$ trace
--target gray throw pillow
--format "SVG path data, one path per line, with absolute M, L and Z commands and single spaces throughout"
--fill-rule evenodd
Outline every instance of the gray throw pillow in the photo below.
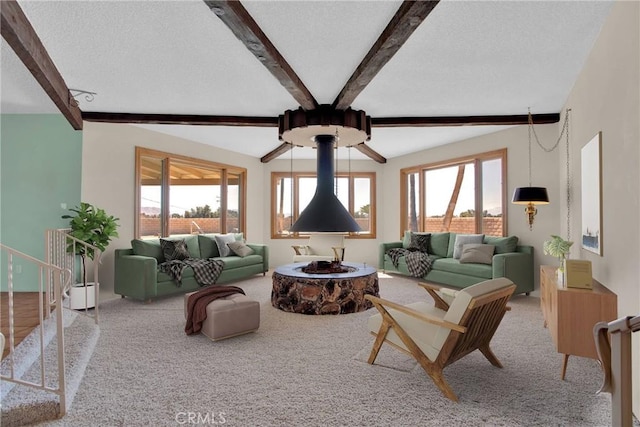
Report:
M 492 264 L 492 260 L 495 249 L 495 245 L 481 244 L 464 244 L 463 246 L 462 253 L 459 260 L 460 263 L 473 263 Z
M 253 249 L 246 245 L 244 242 L 240 241 L 236 241 L 231 243 L 227 243 L 227 245 L 233 254 L 234 254 L 240 257 L 244 257 L 253 254 Z
M 183 260 L 189 258 L 190 256 L 187 245 L 185 240 L 176 240 L 160 239 L 160 244 L 165 260 L 166 261 L 179 260 Z
M 460 259 L 462 252 L 462 248 L 464 244 L 474 243 L 481 244 L 483 243 L 484 235 L 482 234 L 458 234 L 455 239 L 453 257 L 455 259 Z
M 227 245 L 228 243 L 232 243 L 236 241 L 235 234 L 226 234 L 222 235 L 214 235 L 220 256 L 221 257 L 225 257 L 230 255 L 230 249 Z

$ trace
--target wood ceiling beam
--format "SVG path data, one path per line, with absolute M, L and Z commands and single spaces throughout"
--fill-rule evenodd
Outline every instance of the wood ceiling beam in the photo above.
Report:
M 163 124 L 186 125 L 219 126 L 240 126 L 263 127 L 278 127 L 278 117 L 236 116 L 219 116 L 197 115 L 169 114 L 150 114 L 128 113 L 94 112 L 82 112 L 82 118 L 87 121 L 111 123 L 132 124 Z
M 528 115 L 524 114 L 522 115 L 505 115 L 483 116 L 422 117 L 384 117 L 372 118 L 372 127 L 436 127 L 459 126 L 506 125 L 524 125 L 528 124 Z M 560 113 L 552 113 L 548 114 L 532 114 L 532 119 L 534 124 L 550 124 L 559 122 L 560 118 Z
M 261 158 L 261 162 L 263 163 L 267 163 L 285 153 L 293 148 L 293 145 L 285 142 Z
M 83 124 L 80 110 L 71 95 L 65 82 L 28 19 L 18 4 L 15 0 L 2 0 L 0 4 L 0 32 L 2 36 L 12 48 L 46 93 L 75 130 L 81 130 Z
M 417 1 L 405 0 L 375 43 L 358 66 L 333 103 L 334 108 L 341 110 L 345 109 L 351 105 L 355 99 L 371 81 L 388 61 L 392 58 L 418 27 L 427 17 L 440 1 Z
M 387 159 L 371 148 L 363 142 L 354 146 L 356 149 L 373 160 L 379 163 L 383 164 L 387 162 Z
M 313 110 L 318 104 L 308 89 L 284 58 L 263 32 L 239 1 L 203 0 L 207 5 L 229 28 L 234 34 L 258 59 L 305 110 Z

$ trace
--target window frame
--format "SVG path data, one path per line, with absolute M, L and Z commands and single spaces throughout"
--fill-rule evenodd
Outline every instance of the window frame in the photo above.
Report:
M 135 196 L 134 205 L 134 238 L 140 239 L 140 220 L 142 176 L 141 170 L 143 157 L 150 157 L 160 160 L 162 165 L 161 192 L 161 208 L 160 223 L 161 237 L 169 237 L 171 215 L 169 213 L 169 206 L 165 201 L 169 198 L 171 160 L 196 167 L 220 171 L 220 234 L 227 233 L 227 189 L 228 185 L 227 180 L 229 173 L 239 176 L 241 181 L 239 188 L 240 193 L 238 226 L 241 232 L 246 235 L 247 178 L 247 169 L 240 167 L 157 150 L 136 146 L 135 151 Z
M 507 191 L 508 187 L 507 178 L 507 148 L 503 148 L 486 152 L 425 164 L 408 167 L 400 170 L 400 195 L 401 199 L 400 214 L 400 237 L 404 236 L 404 231 L 409 229 L 408 219 L 409 215 L 408 208 L 408 176 L 417 172 L 419 180 L 419 199 L 420 213 L 418 217 L 418 225 L 419 231 L 424 231 L 426 218 L 424 210 L 426 195 L 425 175 L 427 171 L 473 163 L 474 167 L 475 195 L 475 212 L 483 212 L 482 200 L 483 192 L 482 185 L 477 185 L 482 182 L 482 162 L 489 160 L 501 159 L 502 201 L 502 236 L 507 236 L 507 221 Z M 482 215 L 475 215 L 475 232 L 479 234 L 482 229 Z
M 292 201 L 293 219 L 294 223 L 300 215 L 299 208 L 299 178 L 317 178 L 317 173 L 314 171 L 306 172 L 271 172 L 271 239 L 296 239 L 309 237 L 311 233 L 294 232 L 290 234 L 284 235 L 277 233 L 277 191 L 278 181 L 283 178 L 287 178 L 292 179 L 293 193 Z M 370 182 L 369 194 L 370 200 L 370 208 L 369 213 L 370 231 L 361 233 L 350 233 L 346 234 L 346 238 L 363 239 L 376 239 L 376 172 L 336 172 L 334 178 L 348 178 L 349 182 L 349 206 L 346 207 L 350 214 L 355 217 L 355 203 L 354 199 L 355 179 L 360 178 L 368 178 Z

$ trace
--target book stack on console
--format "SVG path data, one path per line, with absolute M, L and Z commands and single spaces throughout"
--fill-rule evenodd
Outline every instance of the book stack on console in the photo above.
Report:
M 586 260 L 565 260 L 564 270 L 565 282 L 565 286 L 569 288 L 589 289 L 590 291 L 593 287 L 593 283 L 591 262 Z

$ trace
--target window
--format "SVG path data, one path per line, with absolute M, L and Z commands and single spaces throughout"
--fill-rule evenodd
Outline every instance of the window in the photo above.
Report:
M 136 147 L 136 179 L 137 185 L 135 234 L 136 238 L 147 238 L 183 234 L 241 232 L 245 229 L 246 169 L 206 161 L 147 149 Z
M 495 236 L 503 236 L 506 232 L 506 149 L 494 151 L 438 163 L 412 167 L 401 170 L 401 234 L 406 230 L 432 232 L 480 233 Z
M 288 231 L 299 215 L 309 203 L 315 193 L 316 185 L 316 172 L 272 172 L 271 232 L 272 238 L 279 238 L 298 237 L 302 233 L 292 233 Z M 337 197 L 361 227 L 362 231 L 357 233 L 350 233 L 350 237 L 375 238 L 375 172 L 353 172 L 349 173 L 337 173 L 335 179 Z

